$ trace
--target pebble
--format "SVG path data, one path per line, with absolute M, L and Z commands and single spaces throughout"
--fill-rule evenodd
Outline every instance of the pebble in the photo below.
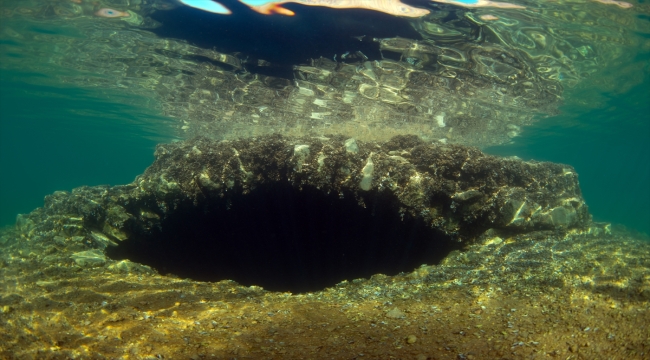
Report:
M 417 337 L 414 335 L 408 335 L 407 339 L 407 343 L 409 344 L 413 344 L 417 341 Z
M 397 308 L 394 308 L 386 313 L 386 315 L 387 317 L 396 319 L 403 318 L 407 315 L 406 314 Z

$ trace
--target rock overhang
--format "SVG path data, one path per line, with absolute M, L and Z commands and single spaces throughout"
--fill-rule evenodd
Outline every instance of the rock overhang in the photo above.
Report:
M 81 187 L 70 192 L 57 192 L 47 197 L 44 207 L 19 218 L 18 227 L 27 236 L 38 233 L 41 240 L 59 242 L 70 261 L 85 266 L 106 266 L 131 270 L 151 271 L 139 264 L 106 258 L 106 254 L 136 239 L 154 241 L 174 221 L 181 223 L 200 217 L 210 209 L 220 208 L 221 216 L 230 216 L 227 210 L 248 198 L 276 202 L 278 195 L 259 195 L 282 191 L 297 204 L 314 197 L 319 198 L 314 203 L 320 212 L 341 212 L 340 208 L 379 209 L 390 214 L 384 222 L 393 228 L 405 221 L 423 228 L 417 241 L 405 235 L 395 235 L 395 242 L 360 240 L 360 254 L 374 246 L 403 246 L 400 242 L 413 241 L 424 254 L 434 245 L 436 255 L 426 259 L 412 257 L 414 262 L 431 263 L 440 260 L 447 252 L 472 243 L 486 233 L 504 236 L 541 230 L 560 230 L 588 226 L 590 217 L 581 195 L 576 172 L 569 166 L 550 163 L 527 162 L 514 158 L 501 158 L 484 154 L 477 149 L 458 145 L 426 143 L 415 136 L 399 136 L 383 143 L 357 141 L 343 136 L 315 137 L 291 137 L 270 135 L 233 141 L 217 141 L 201 138 L 157 146 L 155 162 L 131 184 L 120 186 Z M 410 268 L 381 268 L 375 271 L 384 273 L 409 271 L 421 264 L 412 263 Z M 333 226 L 345 227 L 340 220 L 332 220 L 335 225 L 319 223 L 324 229 Z M 350 248 L 335 248 L 334 252 L 350 252 Z M 321 217 L 319 213 L 304 221 L 315 221 Z M 176 253 L 180 243 L 169 248 Z M 213 231 L 210 224 L 200 229 Z M 244 210 L 237 219 L 247 216 Z M 154 268 L 165 274 L 159 265 Z M 361 255 L 359 262 L 368 260 Z M 338 274 L 340 281 L 347 276 Z M 122 252 L 122 259 L 130 258 Z

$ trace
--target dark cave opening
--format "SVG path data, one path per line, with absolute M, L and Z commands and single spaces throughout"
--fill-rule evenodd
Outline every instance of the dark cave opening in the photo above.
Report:
M 432 228 L 423 221 L 406 214 L 402 216 L 395 196 L 388 193 L 367 193 L 358 198 L 351 194 L 326 194 L 314 187 L 305 187 L 300 191 L 284 181 L 256 188 L 248 194 L 238 194 L 228 199 L 211 199 L 198 206 L 190 204 L 182 205 L 164 220 L 161 229 L 148 236 L 133 237 L 106 251 L 108 256 L 116 260 L 126 259 L 153 267 L 162 274 L 169 274 L 200 281 L 234 280 L 245 286 L 257 285 L 271 291 L 287 291 L 298 293 L 321 290 L 343 281 L 369 277 L 379 273 L 390 275 L 411 271 L 423 264 L 436 264 L 459 245 Z

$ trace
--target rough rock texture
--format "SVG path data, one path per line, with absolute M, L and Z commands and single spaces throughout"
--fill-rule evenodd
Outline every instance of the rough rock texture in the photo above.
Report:
M 329 139 L 293 138 L 272 135 L 253 139 L 216 142 L 202 138 L 171 144 L 160 145 L 157 149 L 155 162 L 131 184 L 113 187 L 103 186 L 77 188 L 70 193 L 58 192 L 46 197 L 44 207 L 19 218 L 18 226 L 26 234 L 33 230 L 77 236 L 102 248 L 127 238 L 132 234 L 142 234 L 160 226 L 161 222 L 177 209 L 189 206 L 202 206 L 211 201 L 229 201 L 234 194 L 245 194 L 255 190 L 257 186 L 274 182 L 288 182 L 298 188 L 310 186 L 327 193 L 357 196 L 360 206 L 377 194 L 395 196 L 395 210 L 402 214 L 421 218 L 434 228 L 459 241 L 470 242 L 487 230 L 506 233 L 518 233 L 535 230 L 565 229 L 589 225 L 590 217 L 580 193 L 576 172 L 568 165 L 531 162 L 485 155 L 475 148 L 453 145 L 424 143 L 415 136 L 398 136 L 385 143 L 367 143 L 335 136 Z
M 179 358 L 184 359 L 331 359 L 360 358 L 427 359 L 608 358 L 647 359 L 650 288 L 649 243 L 625 233 L 612 233 L 609 225 L 591 223 L 579 191 L 576 174 L 567 166 L 492 157 L 468 147 L 424 143 L 414 137 L 398 137 L 382 145 L 338 137 L 321 139 L 272 137 L 217 143 L 202 138 L 158 147 L 154 164 L 130 185 L 86 187 L 47 196 L 45 206 L 19 218 L 15 228 L 0 231 L 0 357 L 10 359 L 56 358 L 131 359 Z M 115 261 L 106 256 L 105 248 L 138 233 L 153 230 L 176 211 L 205 206 L 210 202 L 237 200 L 269 183 L 283 181 L 304 192 L 308 188 L 355 197 L 361 207 L 375 196 L 393 196 L 396 210 L 429 222 L 433 227 L 464 242 L 464 251 L 452 251 L 438 264 L 424 264 L 413 271 L 392 276 L 377 273 L 368 278 L 347 280 L 322 290 L 294 295 L 241 285 L 232 281 L 202 282 L 162 275 L 142 264 L 128 260 Z
M 650 342 L 648 338 L 650 319 L 650 243 L 622 233 L 607 234 L 607 228 L 594 226 L 587 230 L 570 230 L 563 235 L 553 231 L 537 231 L 506 238 L 488 237 L 461 253 L 453 252 L 439 265 L 421 267 L 412 272 L 392 277 L 378 274 L 368 279 L 355 279 L 321 291 L 297 295 L 266 291 L 256 286 L 244 287 L 230 281 L 200 282 L 163 276 L 133 262 L 107 260 L 102 264 L 72 262 L 62 249 L 73 239 L 57 235 L 57 243 L 44 244 L 20 237 L 17 231 L 0 233 L 0 238 L 13 244 L 0 248 L 0 357 L 4 359 L 57 359 L 61 358 L 118 359 L 442 359 L 525 359 L 536 358 L 563 359 L 647 359 Z

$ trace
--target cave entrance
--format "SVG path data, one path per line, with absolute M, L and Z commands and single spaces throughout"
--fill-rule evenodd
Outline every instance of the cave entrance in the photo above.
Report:
M 399 213 L 398 201 L 393 194 L 372 192 L 363 194 L 359 199 L 350 193 L 327 194 L 313 187 L 295 188 L 286 181 L 260 186 L 247 194 L 237 194 L 228 199 L 209 199 L 196 206 L 192 204 L 181 205 L 162 222 L 162 228 L 147 236 L 133 237 L 106 251 L 108 256 L 116 260 L 126 259 L 153 267 L 163 275 L 169 274 L 200 281 L 234 280 L 245 286 L 257 285 L 271 291 L 286 291 L 297 293 L 323 290 L 344 280 L 368 277 L 379 273 L 390 275 L 412 271 L 423 264 L 436 264 L 459 245 L 417 218 Z

